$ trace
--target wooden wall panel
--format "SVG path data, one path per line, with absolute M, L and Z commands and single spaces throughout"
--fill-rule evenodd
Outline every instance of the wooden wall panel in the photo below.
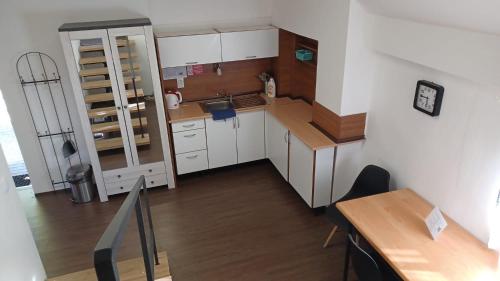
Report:
M 292 78 L 293 66 L 295 58 L 295 52 L 294 48 L 295 44 L 295 35 L 292 33 L 282 29 L 279 29 L 279 57 L 275 61 L 274 67 L 275 73 L 275 77 L 277 85 L 277 96 L 292 96 Z
M 340 116 L 325 107 L 316 101 L 313 104 L 313 125 L 315 126 L 334 139 L 338 143 L 342 143 L 357 140 L 364 139 L 364 135 L 366 119 L 366 113 L 355 114 L 344 116 Z
M 264 91 L 264 84 L 258 77 L 259 73 L 266 72 L 273 74 L 273 58 L 260 59 L 221 63 L 223 76 L 218 76 L 214 70 L 214 64 L 209 64 L 203 65 L 204 73 L 199 75 L 189 76 L 185 79 L 185 87 L 179 90 L 183 95 L 184 101 L 192 101 L 204 99 L 215 98 L 217 92 L 224 91 L 229 94 L 237 94 L 260 91 Z M 173 91 L 177 90 L 177 80 L 163 80 L 165 91 L 171 90 Z
M 293 98 L 301 98 L 312 104 L 315 98 L 316 86 L 316 62 L 318 41 L 314 40 L 280 29 L 279 38 L 279 48 L 280 54 L 275 63 L 275 76 L 277 83 L 277 96 L 289 96 Z M 314 51 L 314 60 L 311 62 L 300 62 L 295 57 L 295 51 L 301 48 L 308 48 Z

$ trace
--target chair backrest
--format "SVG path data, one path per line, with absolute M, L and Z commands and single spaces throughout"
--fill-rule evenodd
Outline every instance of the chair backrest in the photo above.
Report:
M 365 251 L 354 241 L 350 233 L 349 238 L 351 245 L 351 259 L 352 265 L 357 276 L 360 281 L 383 281 L 381 273 L 377 264 L 373 258 Z
M 377 194 L 387 192 L 389 191 L 389 187 L 390 175 L 388 171 L 382 168 L 375 165 L 367 165 L 361 172 L 356 179 L 351 190 L 355 193 L 364 196 L 368 196 Z

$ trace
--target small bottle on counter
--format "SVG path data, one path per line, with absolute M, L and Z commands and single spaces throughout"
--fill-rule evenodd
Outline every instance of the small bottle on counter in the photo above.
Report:
M 267 81 L 266 86 L 266 95 L 271 98 L 274 98 L 276 95 L 276 85 L 274 80 L 272 77 Z

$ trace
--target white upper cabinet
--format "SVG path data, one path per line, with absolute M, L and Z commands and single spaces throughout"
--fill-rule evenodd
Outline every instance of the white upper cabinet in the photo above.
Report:
M 167 34 L 169 36 L 163 37 L 165 34 L 158 34 L 158 46 L 160 55 L 160 59 L 162 68 L 191 65 L 216 63 L 221 62 L 221 46 L 220 33 L 215 33 L 189 35 Z
M 262 109 L 261 111 L 243 112 L 237 114 L 237 141 L 238 163 L 243 163 L 263 159 L 265 158 L 265 146 L 264 125 L 265 113 Z
M 222 62 L 245 60 L 262 58 L 275 57 L 279 56 L 279 33 L 277 28 L 269 26 L 263 29 L 255 30 L 248 30 L 242 31 L 226 29 L 218 29 L 221 33 L 222 51 Z

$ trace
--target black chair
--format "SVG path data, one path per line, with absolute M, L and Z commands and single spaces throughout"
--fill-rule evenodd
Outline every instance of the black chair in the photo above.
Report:
M 390 176 L 389 172 L 382 168 L 374 165 L 367 165 L 361 172 L 356 179 L 351 189 L 348 193 L 328 207 L 326 211 L 326 216 L 334 225 L 323 246 L 325 249 L 339 227 L 340 228 L 346 230 L 350 225 L 346 218 L 344 217 L 336 207 L 335 204 L 339 202 L 382 193 L 389 191 L 389 186 Z
M 358 243 L 355 242 L 351 234 L 349 234 L 349 242 L 351 245 L 352 250 L 350 259 L 351 258 L 353 269 L 357 276 L 359 281 L 397 281 L 402 280 L 398 276 L 390 267 L 386 262 L 377 255 L 372 256 L 366 251 L 360 247 Z

